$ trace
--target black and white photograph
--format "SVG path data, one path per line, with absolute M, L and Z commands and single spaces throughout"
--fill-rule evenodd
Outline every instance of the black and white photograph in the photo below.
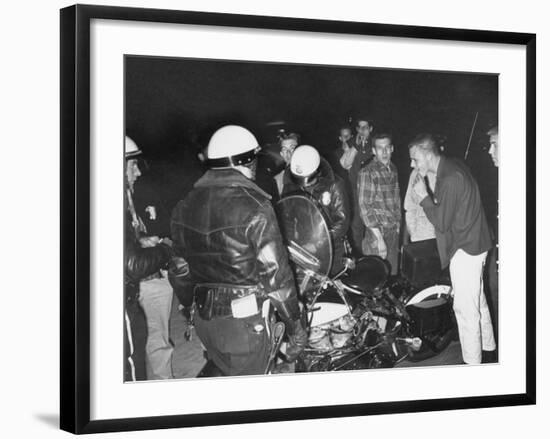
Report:
M 535 149 L 534 34 L 446 27 L 436 28 L 296 17 L 78 5 L 61 10 L 61 213 L 61 429 L 75 433 L 86 433 L 349 418 L 387 414 L 415 416 L 425 412 L 535 404 Z
M 126 55 L 124 61 L 124 153 L 121 169 L 124 181 L 124 356 L 120 369 L 124 382 L 310 373 L 353 373 L 358 370 L 425 367 L 485 367 L 499 362 L 499 234 L 499 74 L 480 71 L 446 71 L 174 57 Z
M 2 229 L 3 256 L 2 437 L 50 439 L 82 434 L 106 437 L 237 439 L 405 437 L 409 439 L 516 438 L 548 429 L 550 382 L 545 375 L 548 369 L 550 326 L 546 317 L 550 172 L 545 171 L 550 157 L 548 130 L 550 28 L 544 2 L 401 0 L 386 2 L 276 0 L 90 0 L 85 3 L 29 1 L 5 3 L 3 24 Z
M 550 30 L 545 2 L 403 0 L 316 2 L 300 0 L 88 0 L 84 3 L 31 0 L 4 4 L 2 28 L 2 250 L 2 437 L 52 439 L 76 435 L 181 439 L 385 438 L 430 439 L 516 438 L 547 431 L 550 408 L 548 294 L 550 192 L 550 139 L 546 124 L 550 117 Z

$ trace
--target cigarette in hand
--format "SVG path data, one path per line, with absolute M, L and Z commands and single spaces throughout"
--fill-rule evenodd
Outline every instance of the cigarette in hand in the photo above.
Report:
M 150 220 L 156 220 L 156 208 L 153 206 L 147 206 L 145 210 L 149 215 Z

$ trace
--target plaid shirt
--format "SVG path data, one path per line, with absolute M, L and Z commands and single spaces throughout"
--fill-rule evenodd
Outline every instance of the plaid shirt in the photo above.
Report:
M 401 218 L 401 203 L 397 172 L 395 165 L 391 161 L 388 168 L 375 158 L 367 165 L 359 171 L 357 186 L 358 198 L 361 217 L 365 225 L 370 228 L 389 229 L 400 228 Z

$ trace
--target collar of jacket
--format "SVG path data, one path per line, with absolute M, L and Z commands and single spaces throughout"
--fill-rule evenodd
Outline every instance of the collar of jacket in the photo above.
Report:
M 334 173 L 328 161 L 322 157 L 320 159 L 320 169 L 319 180 L 321 180 L 325 181 L 330 184 L 334 182 L 335 178 Z
M 194 187 L 238 187 L 243 187 L 257 192 L 268 199 L 273 198 L 264 191 L 251 180 L 247 178 L 239 171 L 232 169 L 215 169 L 217 170 L 210 169 L 195 183 Z
M 440 159 L 436 173 L 436 177 L 438 180 L 445 177 L 449 175 L 449 164 L 451 164 L 452 166 L 453 160 L 449 161 L 449 159 L 441 154 Z
M 439 164 L 437 169 L 436 176 L 436 180 L 442 180 L 458 171 L 459 172 L 468 174 L 472 172 L 470 170 L 464 161 L 458 158 L 450 157 L 445 156 L 441 155 Z

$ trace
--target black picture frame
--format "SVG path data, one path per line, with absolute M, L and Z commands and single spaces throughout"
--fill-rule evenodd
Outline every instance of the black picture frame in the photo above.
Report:
M 536 269 L 535 203 L 536 195 L 536 80 L 536 38 L 535 34 L 351 22 L 166 10 L 79 5 L 61 9 L 60 31 L 61 137 L 61 303 L 61 352 L 60 423 L 62 429 L 76 434 L 198 426 L 337 417 L 536 404 L 536 317 L 535 313 Z M 491 396 L 341 405 L 236 412 L 189 414 L 124 419 L 90 420 L 90 211 L 90 23 L 92 19 L 127 20 L 161 23 L 177 23 L 198 25 L 347 34 L 519 45 L 526 47 L 526 142 L 527 148 L 526 271 L 526 363 L 525 393 Z

